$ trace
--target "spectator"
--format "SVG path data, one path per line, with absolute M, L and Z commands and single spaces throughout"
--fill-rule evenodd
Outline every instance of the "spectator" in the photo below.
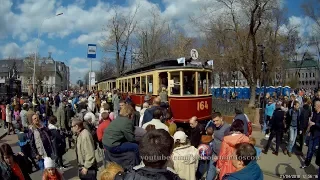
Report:
M 44 162 L 43 158 L 48 157 L 53 157 L 54 155 L 53 147 L 52 142 L 52 137 L 50 132 L 49 129 L 44 126 L 40 123 L 39 116 L 35 114 L 35 115 L 32 116 L 33 124 L 30 128 L 29 133 L 30 140 L 30 144 L 32 152 L 33 157 L 37 159 L 39 168 L 42 170 L 44 169 Z
M 46 180 L 63 180 L 63 177 L 61 173 L 56 169 L 55 164 L 55 163 L 51 158 L 47 157 L 44 160 L 44 165 L 45 169 L 43 173 L 43 178 L 41 179 Z
M 199 123 L 198 124 L 197 118 L 196 116 L 192 116 L 194 117 L 190 118 L 189 122 L 191 129 L 190 135 L 190 139 L 191 145 L 195 147 L 196 149 L 199 145 L 201 140 L 201 138 L 204 132 L 204 130 L 203 126 Z
M 301 168 L 305 168 L 309 166 L 311 162 L 313 156 L 316 150 L 316 146 L 319 146 L 320 136 L 320 101 L 315 101 L 315 106 L 314 104 L 315 110 L 315 111 L 313 114 L 311 121 L 309 122 L 310 128 L 310 136 L 308 144 L 308 149 L 306 158 L 303 166 L 301 166 Z
M 115 113 L 114 112 L 110 112 L 109 117 L 110 121 L 113 121 L 115 118 Z
M 8 126 L 7 134 L 10 135 L 11 129 L 13 133 L 15 132 L 14 129 L 12 122 L 12 113 L 10 109 L 10 105 L 8 103 L 6 106 L 6 118 L 7 128 Z
M 240 109 L 236 108 L 235 108 L 235 114 L 236 114 L 234 118 L 234 120 L 237 119 L 241 120 L 243 122 L 244 126 L 243 125 L 244 130 L 244 134 L 248 136 L 249 135 L 248 132 L 248 118 Z
M 247 180 L 251 179 L 258 180 L 263 180 L 263 174 L 259 166 L 256 161 L 256 155 L 257 155 L 253 145 L 248 143 L 240 143 L 235 146 L 235 150 L 233 154 L 234 157 L 232 159 L 232 164 L 235 168 L 236 170 L 237 171 L 230 174 L 224 175 L 223 180 Z M 252 158 L 247 158 L 250 157 Z
M 162 109 L 158 108 L 154 110 L 153 113 L 153 119 L 150 121 L 144 124 L 143 124 L 142 128 L 146 129 L 147 126 L 151 124 L 156 126 L 154 127 L 157 129 L 163 129 L 167 131 L 169 131 L 168 125 L 167 127 L 164 123 L 160 122 L 162 121 L 160 120 L 163 115 L 161 110 Z
M 12 150 L 12 149 L 9 144 L 3 143 L 0 147 L 0 153 L 1 157 L 0 164 L 0 174 L 3 180 L 10 180 L 14 179 L 23 180 L 31 180 L 29 174 L 32 170 L 32 165 L 30 169 L 30 166 L 23 156 L 20 154 L 15 155 Z
M 104 112 L 101 114 L 102 120 L 103 120 L 101 124 L 100 123 L 97 129 L 97 137 L 99 142 L 101 142 L 103 137 L 104 130 L 108 127 L 111 121 L 110 121 L 109 117 L 109 113 L 108 112 Z
M 149 105 L 146 101 L 145 103 L 144 101 L 142 109 L 140 110 L 140 114 L 139 127 L 142 127 L 142 123 L 144 115 L 145 112 L 148 107 L 149 109 Z
M 150 124 L 146 126 L 145 130 L 148 132 L 152 130 L 155 130 L 156 129 L 155 125 L 151 124 Z
M 222 177 L 226 174 L 235 172 L 236 170 L 234 166 L 232 166 L 232 161 L 229 160 L 231 159 L 226 157 L 229 157 L 234 152 L 236 144 L 244 142 L 249 142 L 249 138 L 243 133 L 244 131 L 243 124 L 242 120 L 238 120 L 236 119 L 232 124 L 230 128 L 230 135 L 224 137 L 222 142 L 221 147 L 219 154 L 219 159 L 217 162 L 217 168 L 219 172 L 219 179 L 222 180 Z
M 122 167 L 116 163 L 112 162 L 111 162 L 107 164 L 105 169 L 102 171 L 100 175 L 101 179 L 102 180 L 115 180 L 116 175 L 120 173 L 120 177 L 122 172 L 123 173 L 124 171 Z
M 89 131 L 84 128 L 83 121 L 79 119 L 75 118 L 72 121 L 72 131 L 76 134 L 77 134 L 76 152 L 79 168 L 79 178 L 82 179 L 96 179 L 97 171 L 97 163 L 95 157 L 95 153 L 94 142 L 92 137 Z
M 187 180 L 196 180 L 196 171 L 198 167 L 199 152 L 198 149 L 193 146 L 192 147 L 188 141 L 187 143 L 187 136 L 183 131 L 179 131 L 174 134 L 174 144 L 175 142 L 174 149 L 172 155 L 173 166 L 175 171 L 176 171 L 180 178 Z M 188 157 L 186 158 L 180 158 L 182 157 Z
M 230 125 L 229 125 L 223 121 L 222 116 L 220 112 L 215 112 L 214 114 L 213 112 L 211 124 L 213 124 L 214 134 L 213 142 L 212 147 L 211 147 L 213 151 L 212 156 L 213 158 L 210 159 L 209 167 L 207 175 L 207 179 L 214 179 L 216 176 L 216 164 L 220 150 L 222 141 L 225 135 L 229 133 L 230 127 Z M 210 122 L 209 121 L 208 126 L 210 126 Z
M 161 101 L 160 97 L 155 97 L 157 98 L 154 98 L 152 107 L 146 110 L 144 113 L 142 124 L 143 126 L 146 123 L 150 122 L 153 118 L 154 111 L 159 108 L 160 108 Z
M 30 144 L 30 139 L 29 139 L 27 134 L 28 130 L 28 128 L 23 128 L 21 124 L 20 127 L 18 127 L 19 132 L 17 133 L 18 139 L 18 143 L 22 153 L 23 153 L 25 157 L 30 159 L 35 168 L 38 170 L 39 168 L 34 159 L 32 156 L 32 154 Z
M 57 119 L 57 127 L 61 129 L 63 131 L 67 130 L 66 129 L 66 107 L 65 109 L 66 103 L 66 99 L 63 99 L 59 106 L 59 109 L 58 107 L 56 115 Z
M 134 112 L 132 107 L 128 105 L 124 105 L 122 109 L 120 110 L 120 114 L 115 120 L 111 122 L 107 128 L 105 129 L 102 141 L 105 148 L 107 150 L 112 153 L 117 154 L 123 153 L 129 151 L 135 152 L 136 154 L 136 158 L 137 162 L 141 162 L 139 160 L 140 158 L 138 149 L 138 145 L 133 141 L 135 141 L 134 134 L 132 118 Z
M 214 132 L 213 127 L 208 127 L 206 130 L 206 134 L 204 135 L 202 135 L 201 140 L 201 144 L 205 144 L 209 145 L 209 144 L 213 139 L 213 134 Z
M 275 104 L 272 98 L 269 98 L 267 105 L 266 103 L 265 112 L 265 116 L 264 129 L 263 129 L 265 133 L 267 139 L 268 137 L 269 139 L 269 123 L 273 114 L 273 113 L 275 109 Z
M 36 113 L 32 110 L 33 106 L 31 105 L 29 105 L 29 108 L 26 115 L 27 115 L 28 126 L 32 125 L 33 124 L 32 121 L 33 123 L 32 116 Z
M 303 101 L 303 107 L 301 109 L 301 114 L 299 120 L 300 121 L 299 126 L 299 146 L 297 149 L 297 154 L 302 155 L 303 155 L 302 149 L 306 138 L 306 132 L 308 127 L 308 123 L 310 119 L 312 114 L 312 110 L 310 105 L 309 104 L 309 98 L 304 98 Z
M 115 179 L 119 178 L 120 179 L 136 179 L 155 180 L 153 179 L 164 180 L 171 179 L 177 180 L 181 180 L 178 175 L 173 172 L 170 168 L 163 168 L 167 163 L 170 156 L 172 152 L 174 144 L 174 140 L 173 139 L 168 132 L 162 129 L 157 129 L 149 132 L 143 137 L 139 145 L 139 151 L 143 161 L 144 165 L 134 169 L 126 173 L 122 173 L 117 175 Z M 168 157 L 166 158 L 151 158 L 153 157 Z
M 301 114 L 300 105 L 298 101 L 294 101 L 294 105 L 292 109 L 289 110 L 286 117 L 286 123 L 288 128 L 289 126 L 289 141 L 287 147 L 284 151 L 285 156 L 287 153 L 290 158 L 291 156 L 292 150 L 295 144 L 298 131 L 300 123 L 299 119 Z
M 282 134 L 284 133 L 285 125 L 284 123 L 285 113 L 281 108 L 281 102 L 277 102 L 275 111 L 274 112 L 272 118 L 270 122 L 270 127 L 271 127 L 270 131 L 271 131 L 267 144 L 262 152 L 265 154 L 267 154 L 269 148 L 274 137 L 275 135 L 276 139 L 276 147 L 275 151 L 271 152 L 277 156 L 279 151 L 279 147 L 281 142 Z
M 131 106 L 132 106 L 133 110 L 134 110 L 133 119 L 132 119 L 134 127 L 135 126 L 139 126 L 140 116 L 140 111 L 139 113 L 136 109 L 136 105 L 131 101 L 126 103 Z
M 56 156 L 56 159 L 54 159 L 56 163 L 60 169 L 64 169 L 67 167 L 63 165 L 63 160 L 62 158 L 66 151 L 66 144 L 65 137 L 62 133 L 60 129 L 58 129 L 57 125 L 56 127 L 57 119 L 55 116 L 51 116 L 49 119 L 49 123 L 48 128 L 49 129 L 52 136 L 52 141 L 54 152 Z

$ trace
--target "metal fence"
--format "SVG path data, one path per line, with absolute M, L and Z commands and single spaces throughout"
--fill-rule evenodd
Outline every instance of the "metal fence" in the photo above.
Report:
M 244 108 L 248 106 L 249 100 L 231 100 L 227 101 L 226 99 L 216 98 L 212 98 L 212 108 L 213 112 L 219 112 L 223 115 L 228 116 L 234 116 L 235 114 L 235 108 L 237 108 L 243 111 L 244 113 Z

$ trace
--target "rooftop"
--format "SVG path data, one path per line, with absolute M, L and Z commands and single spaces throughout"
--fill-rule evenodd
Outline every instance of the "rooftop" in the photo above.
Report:
M 296 68 L 310 68 L 319 67 L 319 62 L 315 60 L 311 59 L 306 59 L 302 61 L 287 61 L 285 64 L 285 65 L 287 69 Z

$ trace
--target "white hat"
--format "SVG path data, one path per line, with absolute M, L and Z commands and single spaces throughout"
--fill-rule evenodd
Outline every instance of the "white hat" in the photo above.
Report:
M 185 143 L 188 136 L 184 133 L 186 132 L 181 131 L 177 131 L 174 135 L 174 142 L 176 142 L 179 138 L 180 143 Z
M 45 157 L 44 160 L 44 165 L 45 169 L 50 168 L 55 168 L 55 162 L 49 157 Z

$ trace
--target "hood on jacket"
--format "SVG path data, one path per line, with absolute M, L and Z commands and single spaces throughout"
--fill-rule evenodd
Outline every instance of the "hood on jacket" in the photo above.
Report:
M 48 128 L 49 129 L 59 129 L 54 125 L 49 123 Z
M 249 142 L 249 138 L 246 135 L 242 134 L 230 134 L 232 135 L 225 136 L 223 140 L 230 146 L 233 147 L 235 147 L 236 144 L 243 142 Z
M 263 174 L 259 166 L 256 161 L 251 161 L 246 167 L 241 170 L 231 174 L 225 176 L 228 176 L 222 179 L 233 180 L 239 180 L 250 179 L 259 180 L 263 180 Z
M 176 160 L 180 160 L 185 164 L 192 164 L 197 162 L 199 158 L 199 150 L 194 147 L 194 146 L 189 145 L 186 145 L 182 146 L 174 148 L 173 153 L 173 155 L 179 157 L 184 157 Z

